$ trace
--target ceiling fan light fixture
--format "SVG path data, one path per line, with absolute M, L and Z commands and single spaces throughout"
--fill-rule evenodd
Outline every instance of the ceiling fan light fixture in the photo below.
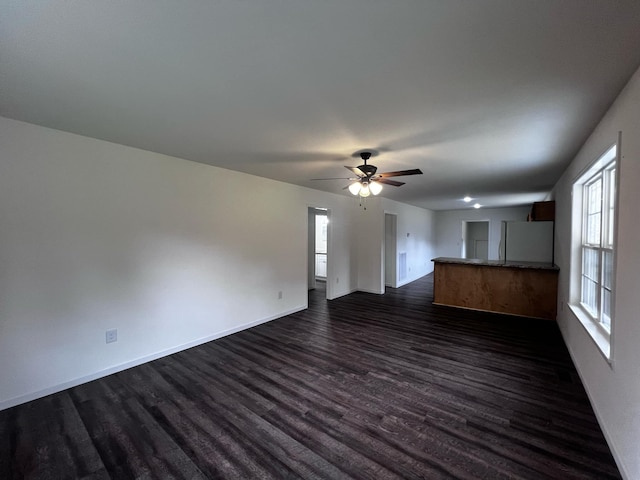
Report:
M 350 192 L 354 195 L 358 195 L 360 193 L 361 187 L 360 182 L 355 182 L 351 184 L 350 184 L 348 188 Z
M 369 189 L 372 195 L 378 195 L 382 190 L 382 185 L 379 183 L 374 181 L 374 182 L 369 183 Z
M 416 175 L 424 173 L 419 169 L 414 169 L 377 173 L 377 166 L 367 164 L 368 159 L 372 156 L 372 152 L 368 151 L 363 151 L 358 154 L 363 161 L 363 164 L 356 167 L 344 166 L 356 177 L 348 179 L 353 182 L 345 188 L 349 190 L 352 195 L 362 198 L 379 195 L 383 189 L 383 184 L 399 187 L 405 183 L 393 180 L 388 177 L 395 177 L 411 175 Z M 331 180 L 340 178 L 317 178 L 311 180 Z

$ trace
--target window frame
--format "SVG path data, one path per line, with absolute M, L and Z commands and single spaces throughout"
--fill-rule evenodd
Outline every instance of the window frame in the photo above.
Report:
M 580 304 L 600 329 L 602 328 L 610 335 L 611 315 L 605 312 L 604 291 L 609 291 L 612 295 L 612 286 L 610 281 L 606 283 L 605 276 L 605 266 L 607 253 L 614 257 L 613 243 L 615 236 L 609 229 L 609 225 L 612 208 L 615 216 L 615 186 L 611 184 L 611 176 L 616 177 L 616 159 L 614 158 L 601 168 L 583 184 L 582 230 L 581 249 L 582 264 L 581 269 L 581 293 Z M 585 272 L 585 251 L 595 252 L 597 259 L 595 278 Z M 595 283 L 596 288 L 595 303 L 595 308 L 586 303 L 584 298 L 585 280 Z M 591 189 L 596 183 L 600 181 L 599 210 L 595 213 L 590 209 Z M 598 224 L 599 229 L 597 242 L 593 242 L 591 237 L 589 217 L 597 213 L 599 215 Z M 614 188 L 614 197 L 611 199 L 611 188 Z M 614 205 L 610 206 L 612 200 Z
M 590 335 L 606 359 L 611 363 L 612 355 L 611 347 L 614 322 L 616 254 L 617 232 L 617 207 L 619 194 L 620 162 L 620 136 L 618 142 L 609 147 L 603 154 L 581 173 L 573 183 L 572 258 L 571 265 L 570 308 Z M 594 203 L 590 201 L 591 189 L 599 181 L 601 182 L 598 203 L 599 212 L 592 208 Z M 585 280 L 595 285 L 595 298 L 585 299 Z M 593 269 L 589 272 L 585 264 L 588 260 L 587 251 L 595 252 L 595 275 Z M 589 216 L 598 214 L 599 218 L 597 228 L 597 241 L 593 234 L 594 223 L 589 221 Z M 608 291 L 608 316 L 605 310 L 605 297 Z M 589 300 L 595 300 L 595 310 L 593 303 L 589 304 Z

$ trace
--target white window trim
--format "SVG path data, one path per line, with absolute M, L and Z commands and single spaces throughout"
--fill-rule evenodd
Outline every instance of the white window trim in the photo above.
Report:
M 620 170 L 621 146 L 621 134 L 619 133 L 617 142 L 611 146 L 594 162 L 585 169 L 574 181 L 572 185 L 572 223 L 571 250 L 570 299 L 568 303 L 570 310 L 585 329 L 609 364 L 613 365 L 613 350 L 612 346 L 615 320 L 615 301 L 616 291 L 615 284 L 617 257 L 617 237 L 619 186 L 621 174 Z M 582 270 L 583 208 L 584 210 L 583 186 L 599 171 L 609 164 L 613 159 L 616 163 L 616 172 L 614 224 L 612 287 L 610 326 L 610 331 L 606 330 L 602 324 L 590 314 L 588 310 L 581 304 Z
M 596 344 L 600 351 L 608 362 L 611 362 L 611 334 L 604 329 L 598 322 L 594 321 L 593 317 L 589 315 L 582 305 L 578 304 L 570 303 L 569 308 Z

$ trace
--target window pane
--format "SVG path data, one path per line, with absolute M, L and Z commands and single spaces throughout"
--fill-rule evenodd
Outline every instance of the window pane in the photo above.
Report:
M 315 220 L 316 229 L 315 248 L 316 253 L 327 253 L 327 229 L 328 217 L 325 215 L 316 215 Z
M 603 276 L 602 281 L 604 287 L 610 290 L 612 289 L 613 265 L 613 251 L 605 251 L 603 255 L 604 259 L 603 260 Z
M 586 186 L 586 226 L 585 235 L 586 233 L 585 243 L 592 245 L 600 245 L 601 237 L 601 217 L 602 195 L 602 178 L 601 176 L 594 181 Z
M 588 192 L 587 214 L 597 213 L 601 211 L 602 195 L 602 179 L 601 177 L 596 180 L 587 186 Z
M 601 215 L 598 211 L 598 213 L 587 215 L 587 222 L 586 243 L 592 245 L 600 245 L 600 233 L 601 219 Z
M 594 281 L 598 281 L 598 277 L 599 257 L 598 250 L 590 248 L 583 248 L 583 275 L 590 279 Z
M 616 175 L 616 168 L 611 168 L 609 171 L 609 204 L 612 209 L 615 205 L 615 197 Z
M 614 233 L 615 200 L 616 169 L 614 168 L 610 170 L 608 180 L 608 206 L 607 231 L 607 238 L 605 244 L 610 247 L 613 245 Z
M 610 322 L 611 312 L 611 293 L 609 290 L 603 289 L 602 292 L 603 311 L 602 313 L 601 324 L 610 332 L 610 328 L 611 320 Z
M 598 316 L 598 296 L 599 280 L 598 273 L 599 269 L 600 253 L 598 249 L 590 248 L 583 248 L 583 259 L 582 282 L 581 302 L 585 305 L 593 316 Z
M 597 316 L 598 312 L 597 303 L 597 283 L 590 279 L 586 277 L 582 277 L 582 302 L 589 311 L 593 316 Z

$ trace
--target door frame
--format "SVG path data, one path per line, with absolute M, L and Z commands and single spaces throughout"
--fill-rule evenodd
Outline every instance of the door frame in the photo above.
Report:
M 467 233 L 468 223 L 485 223 L 487 226 L 487 256 L 490 257 L 489 248 L 491 244 L 490 242 L 491 232 L 491 219 L 469 219 L 467 220 L 462 220 L 461 225 L 462 234 L 461 239 L 461 246 L 460 257 L 464 259 L 468 258 L 467 254 L 468 254 L 470 250 L 473 250 L 473 245 L 469 245 L 469 240 L 467 237 Z
M 332 298 L 333 290 L 333 285 L 329 280 L 332 276 L 333 269 L 331 259 L 332 242 L 331 209 L 327 207 L 307 205 L 307 229 L 308 233 L 307 240 L 307 276 L 308 290 L 316 289 L 315 270 L 315 224 L 316 216 L 322 210 L 322 215 L 326 215 L 328 220 L 327 227 L 327 251 L 326 256 L 327 260 L 326 285 L 326 299 Z
M 393 288 L 397 288 L 398 282 L 397 257 L 397 213 L 389 212 L 385 211 L 384 232 L 384 248 L 383 246 L 384 258 L 382 263 L 383 271 L 383 288 L 389 287 Z M 390 231 L 388 231 L 388 226 L 387 219 L 393 219 L 390 225 Z M 387 279 L 388 269 L 391 270 L 391 275 Z M 389 244 L 389 238 L 393 238 L 393 243 Z

